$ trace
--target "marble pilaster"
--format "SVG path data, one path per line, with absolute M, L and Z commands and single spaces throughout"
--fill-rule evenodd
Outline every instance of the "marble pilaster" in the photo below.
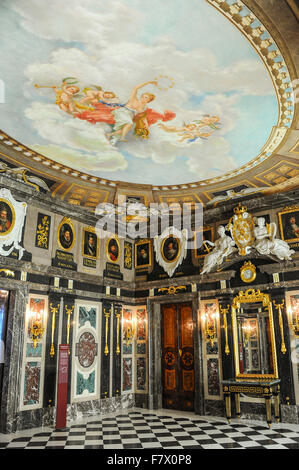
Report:
M 19 429 L 19 425 L 20 421 L 24 421 L 30 423 L 31 419 L 31 415 L 22 413 L 22 418 L 19 412 L 19 402 L 21 382 L 23 346 L 24 338 L 24 328 L 25 314 L 28 296 L 29 288 L 28 284 L 0 279 L 0 288 L 10 289 L 10 295 L 7 326 L 6 347 L 5 353 L 6 359 L 4 367 L 0 423 L 0 431 L 7 433 L 13 432 Z

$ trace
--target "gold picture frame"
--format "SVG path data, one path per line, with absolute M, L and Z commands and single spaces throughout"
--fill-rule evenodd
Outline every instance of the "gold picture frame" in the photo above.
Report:
M 145 240 L 144 239 L 135 243 L 135 268 L 143 268 L 150 267 L 152 264 L 152 255 L 151 240 Z M 149 246 L 148 247 L 148 254 L 146 258 L 147 262 L 144 263 L 146 264 L 142 264 L 138 263 L 139 258 L 140 260 L 139 254 L 142 249 L 141 247 L 145 245 Z
M 173 263 L 179 258 L 181 250 L 181 242 L 179 238 L 173 235 L 169 235 L 163 239 L 163 241 L 161 245 L 161 253 L 163 260 L 167 263 Z M 167 243 L 169 247 L 169 243 L 173 243 L 177 244 L 177 248 L 175 256 L 172 258 L 167 257 L 165 254 L 165 250 L 167 246 Z M 173 251 L 173 248 L 169 250 Z M 172 242 L 168 240 L 170 240 L 171 238 Z
M 7 222 L 10 224 L 7 230 L 3 231 L 2 230 L 1 220 L 0 223 L 0 236 L 5 236 L 9 234 L 13 229 L 16 221 L 15 210 L 11 202 L 4 198 L 0 198 L 0 213 L 6 211 L 6 217 L 9 212 L 9 218 L 7 218 Z
M 238 295 L 233 298 L 231 309 L 231 314 L 233 335 L 233 339 L 235 366 L 235 377 L 238 379 L 274 379 L 278 378 L 278 369 L 276 349 L 275 333 L 274 329 L 273 310 L 272 303 L 269 294 L 265 294 L 258 289 L 256 291 L 250 288 L 245 291 L 239 291 Z M 273 361 L 273 373 L 265 374 L 248 374 L 240 373 L 239 351 L 238 338 L 237 315 L 237 309 L 240 309 L 244 303 L 262 303 L 263 307 L 266 307 L 269 313 L 269 322 L 271 341 L 271 349 Z
M 114 263 L 115 263 L 119 260 L 121 252 L 120 245 L 118 238 L 116 235 L 114 235 L 107 240 L 106 247 L 106 255 L 108 260 Z M 116 244 L 117 248 L 117 253 L 116 257 L 112 252 L 109 251 L 109 246 L 111 245 L 112 241 L 115 241 L 115 245 L 113 242 L 114 247 Z M 111 255 L 115 256 L 115 259 L 112 258 Z
M 298 225 L 299 228 L 299 206 L 288 206 L 278 213 L 278 217 L 280 230 L 281 238 L 288 243 L 295 242 L 299 242 L 299 234 L 297 238 L 297 236 L 293 236 L 293 230 L 292 225 L 291 223 L 289 227 L 285 225 L 285 221 L 284 219 L 288 218 L 290 223 L 292 218 L 293 220 L 294 218 L 294 225 Z M 295 214 L 298 213 L 297 215 Z
M 98 259 L 99 253 L 99 238 L 97 234 L 95 229 L 92 227 L 83 227 L 82 236 L 82 241 L 81 252 L 83 257 L 86 257 L 92 259 Z M 94 256 L 90 254 L 86 253 L 86 248 L 87 242 L 89 237 L 88 234 L 92 234 L 92 237 L 96 239 L 95 254 Z
M 76 240 L 75 230 L 72 222 L 70 218 L 64 217 L 58 226 L 57 231 L 57 241 L 59 246 L 62 250 L 69 251 L 73 248 Z M 64 235 L 65 235 L 67 231 L 70 231 L 71 233 L 70 241 L 64 241 L 61 237 L 62 233 L 61 233 L 64 226 L 65 226 L 64 231 L 63 229 Z

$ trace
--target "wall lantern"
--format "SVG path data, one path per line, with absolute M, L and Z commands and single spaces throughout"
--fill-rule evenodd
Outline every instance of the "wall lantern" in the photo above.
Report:
M 42 340 L 43 335 L 46 329 L 47 318 L 46 317 L 46 313 L 44 310 L 40 311 L 28 310 L 27 313 L 29 336 L 32 339 L 33 343 L 33 348 L 36 348 L 38 343 Z
M 219 317 L 219 313 L 214 311 L 215 312 L 209 313 L 211 312 L 206 312 L 202 314 L 203 327 L 203 331 L 205 335 L 207 340 L 210 344 L 213 349 L 215 338 L 216 340 L 217 334 L 217 321 Z

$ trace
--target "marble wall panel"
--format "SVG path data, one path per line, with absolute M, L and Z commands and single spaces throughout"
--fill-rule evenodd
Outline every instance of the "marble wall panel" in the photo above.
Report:
M 212 299 L 210 300 L 202 300 L 200 308 L 201 312 L 202 340 L 203 367 L 204 383 L 204 392 L 205 400 L 221 400 L 222 398 L 220 383 L 222 376 L 222 371 L 220 339 L 220 330 L 219 317 L 216 318 L 216 335 L 212 342 L 211 342 L 207 336 L 206 331 L 207 322 L 211 321 L 213 315 L 218 315 L 219 310 L 218 299 Z
M 87 302 L 75 300 L 73 340 L 72 357 L 72 371 L 71 402 L 82 401 L 88 401 L 96 399 L 100 397 L 100 359 L 99 355 L 100 351 L 101 325 L 101 304 L 94 302 Z
M 31 410 L 37 408 L 41 408 L 43 405 L 44 375 L 45 371 L 45 357 L 46 333 L 47 323 L 46 319 L 48 314 L 48 296 L 36 294 L 30 294 L 26 310 L 24 312 L 25 316 L 24 339 L 23 354 L 22 377 L 22 381 L 20 393 L 21 398 L 20 403 L 20 410 Z M 38 318 L 42 319 L 42 324 L 45 329 L 35 348 L 31 335 L 32 320 Z

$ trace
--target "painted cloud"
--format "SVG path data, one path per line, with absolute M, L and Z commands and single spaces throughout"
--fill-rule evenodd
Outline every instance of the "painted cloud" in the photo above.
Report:
M 43 57 L 39 54 L 27 63 L 23 71 L 24 76 L 23 91 L 26 101 L 23 112 L 24 116 L 31 124 L 33 137 L 28 145 L 55 160 L 77 169 L 90 172 L 98 176 L 105 175 L 113 179 L 130 179 L 127 174 L 132 173 L 140 160 L 151 160 L 154 172 L 159 168 L 169 176 L 171 171 L 173 183 L 202 179 L 221 174 L 239 166 L 240 162 L 232 152 L 232 144 L 229 137 L 237 128 L 244 105 L 244 99 L 257 97 L 262 98 L 273 95 L 272 84 L 261 61 L 250 53 L 238 60 L 223 64 L 213 45 L 213 38 L 204 37 L 200 29 L 190 32 L 190 47 L 181 47 L 171 29 L 167 33 L 160 24 L 156 28 L 149 22 L 150 6 L 146 1 L 143 9 L 136 0 L 113 1 L 86 0 L 83 5 L 81 0 L 66 1 L 61 9 L 61 1 L 11 0 L 8 5 L 18 16 L 22 29 L 29 35 L 46 42 L 51 51 Z M 171 126 L 179 126 L 200 118 L 205 114 L 221 116 L 221 126 L 210 139 L 179 142 L 178 134 L 165 132 L 157 125 L 150 126 L 150 139 L 145 141 L 132 135 L 124 142 L 112 147 L 105 136 L 108 126 L 102 123 L 93 124 L 74 118 L 60 110 L 55 104 L 55 95 L 52 89 L 34 88 L 34 83 L 60 86 L 63 77 L 76 77 L 81 90 L 86 86 L 97 85 L 114 92 L 122 104 L 127 101 L 134 86 L 160 76 L 167 76 L 174 80 L 173 88 L 161 90 L 150 84 L 144 90 L 155 94 L 156 98 L 149 106 L 161 113 L 169 109 L 177 115 L 171 122 Z M 143 182 L 159 183 L 159 176 L 143 175 Z M 195 5 L 194 0 L 188 0 L 186 10 Z M 185 175 L 181 173 L 182 160 L 185 166 Z M 211 15 L 221 16 L 212 9 Z M 176 20 L 170 14 L 169 21 Z M 208 6 L 203 5 L 203 12 Z

